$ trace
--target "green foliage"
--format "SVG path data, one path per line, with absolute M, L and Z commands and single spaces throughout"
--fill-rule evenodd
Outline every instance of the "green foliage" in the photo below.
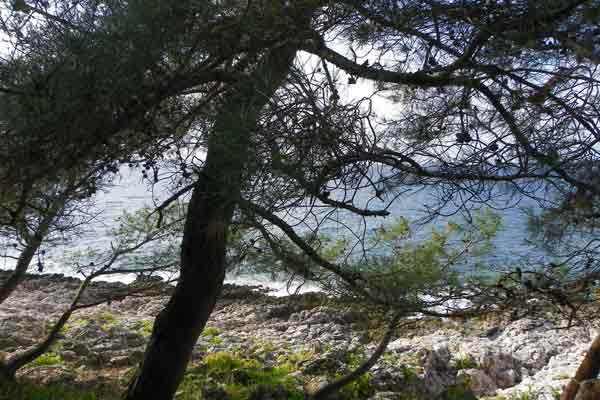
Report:
M 252 338 L 252 345 L 250 349 L 251 352 L 255 354 L 259 354 L 272 353 L 276 352 L 277 350 L 276 346 L 272 343 L 258 338 Z
M 480 367 L 478 363 L 473 359 L 472 358 L 467 356 L 467 357 L 457 359 L 453 361 L 452 366 L 454 368 L 457 370 L 472 369 L 479 369 Z
M 112 312 L 108 311 L 104 311 L 99 315 L 99 319 L 104 323 L 114 324 L 117 320 L 117 318 Z
M 209 343 L 214 346 L 218 346 L 218 345 L 222 344 L 223 340 L 218 336 L 221 334 L 221 330 L 215 327 L 212 327 L 208 326 L 210 327 L 205 327 L 201 335 L 204 337 L 209 338 Z
M 181 400 L 200 400 L 203 386 L 214 384 L 222 386 L 231 400 L 241 400 L 248 399 L 258 386 L 268 386 L 273 387 L 281 385 L 288 391 L 289 399 L 300 400 L 304 398 L 302 393 L 296 386 L 295 382 L 288 374 L 292 371 L 285 367 L 280 366 L 272 367 L 266 366 L 257 360 L 245 358 L 228 352 L 215 352 L 207 355 L 201 364 L 188 370 L 180 387 Z
M 142 238 L 168 235 L 179 236 L 183 227 L 182 222 L 185 215 L 184 204 L 174 203 L 162 211 L 162 218 L 153 207 L 144 207 L 132 212 L 124 211 L 118 220 L 119 226 L 113 230 L 112 234 L 117 237 L 126 242 L 136 243 Z M 158 227 L 159 217 L 162 226 Z
M 394 364 L 398 363 L 398 359 L 392 354 L 388 352 L 384 352 L 381 357 L 381 360 L 385 361 L 390 364 Z
M 474 231 L 471 231 L 469 237 L 472 235 L 479 235 L 486 240 L 490 240 L 494 238 L 502 225 L 502 220 L 500 215 L 495 213 L 489 209 L 484 209 L 482 212 L 475 214 L 474 223 L 473 225 L 475 229 Z
M 376 230 L 375 235 L 373 239 L 376 242 L 394 242 L 398 240 L 407 238 L 411 235 L 411 231 L 410 227 L 409 222 L 406 218 L 402 217 L 397 220 L 394 224 L 387 228 L 382 225 Z
M 344 395 L 353 400 L 359 400 L 364 399 L 369 397 L 374 394 L 374 389 L 371 383 L 372 378 L 372 374 L 366 372 L 357 379 L 349 384 L 343 387 L 340 391 L 341 394 Z M 341 374 L 336 377 L 341 377 Z
M 404 380 L 408 385 L 414 384 L 418 381 L 419 377 L 418 373 L 416 369 L 405 365 L 402 365 L 401 367 L 403 375 Z
M 519 393 L 519 394 L 512 396 L 508 396 L 500 395 L 488 398 L 488 400 L 543 400 L 550 399 L 546 393 L 548 391 L 536 391 L 530 388 L 528 391 Z M 558 389 L 550 389 L 549 393 L 552 399 L 559 400 L 561 396 L 562 391 Z
M 64 361 L 60 355 L 56 353 L 52 352 L 48 352 L 43 354 L 30 363 L 31 366 L 39 367 L 40 366 L 57 365 L 64 364 Z
M 454 267 L 490 252 L 493 247 L 491 242 L 501 225 L 501 217 L 487 210 L 475 215 L 471 223 L 459 224 L 455 222 L 448 223 L 444 230 L 433 229 L 429 238 L 418 242 L 408 241 L 412 234 L 407 221 L 403 218 L 390 228 L 379 227 L 373 239 L 376 252 L 383 255 L 371 257 L 368 262 L 355 268 L 364 276 L 366 289 L 375 296 L 396 302 L 400 299 L 404 304 L 419 307 L 421 293 L 434 293 L 444 288 L 456 287 L 461 284 L 460 271 Z
M 179 242 L 182 230 L 182 223 L 185 213 L 183 205 L 176 203 L 164 209 L 161 217 L 150 207 L 143 207 L 133 212 L 124 211 L 117 221 L 117 225 L 110 233 L 112 240 L 110 249 L 89 248 L 66 251 L 63 256 L 63 262 L 80 266 L 84 270 L 96 271 L 101 268 L 106 271 L 113 267 L 126 268 L 131 269 L 164 266 L 164 270 L 168 270 L 171 266 L 176 265 L 179 258 Z M 161 225 L 157 226 L 160 218 Z
M 305 351 L 293 352 L 288 352 L 278 355 L 277 360 L 278 365 L 287 370 L 293 371 L 298 369 L 303 364 L 315 358 L 315 354 L 314 352 L 303 350 Z
M 324 237 L 320 240 L 322 244 L 320 248 L 321 250 L 321 256 L 325 259 L 329 261 L 334 261 L 338 259 L 344 255 L 348 247 L 349 243 L 347 239 L 342 237 L 338 238 L 334 241 L 330 240 Z
M 85 326 L 90 323 L 89 322 L 89 321 L 83 318 L 72 318 L 63 326 L 64 333 L 66 333 L 72 330 L 73 329 L 79 328 Z
M 202 333 L 202 336 L 207 337 L 213 337 L 217 336 L 221 334 L 221 330 L 219 328 L 210 326 L 206 326 L 208 327 L 205 327 Z
M 240 270 L 251 265 L 252 269 L 264 272 L 271 272 L 274 276 L 279 273 L 292 273 L 311 280 L 316 280 L 315 272 L 319 269 L 318 265 L 307 255 L 302 251 L 290 240 L 283 236 L 274 238 L 268 241 L 261 237 L 250 235 L 248 237 L 240 236 L 238 232 L 230 244 L 234 247 L 229 250 L 238 255 L 243 254 L 244 263 L 239 266 Z M 348 248 L 348 239 L 341 237 L 335 238 L 325 235 L 308 233 L 301 237 L 306 244 L 310 246 L 322 258 L 331 262 L 335 262 L 344 257 Z M 248 242 L 253 243 L 249 247 Z
M 114 314 L 109 311 L 104 311 L 99 315 L 99 319 L 102 324 L 101 327 L 103 330 L 108 331 L 118 323 L 118 318 Z
M 154 324 L 152 320 L 145 319 L 136 322 L 132 328 L 138 331 L 139 331 L 141 335 L 145 337 L 149 337 L 152 333 L 153 328 L 153 324 Z
M 311 233 L 304 235 L 303 239 L 322 259 L 338 264 L 350 273 L 361 277 L 361 285 L 373 296 L 388 302 L 401 303 L 409 309 L 418 309 L 423 306 L 422 294 L 437 294 L 440 290 L 461 286 L 464 282 L 464 271 L 460 268 L 468 263 L 475 266 L 477 259 L 490 253 L 493 249 L 492 241 L 501 226 L 501 217 L 487 209 L 475 214 L 469 223 L 450 222 L 442 229 L 432 229 L 430 237 L 419 241 L 414 240 L 409 221 L 401 217 L 389 226 L 381 226 L 373 231 L 366 257 L 357 262 L 349 251 L 353 246 L 349 239 L 344 237 L 333 238 L 322 234 Z M 322 284 L 326 290 L 330 286 L 339 293 L 340 287 L 338 278 L 322 268 L 288 239 L 271 237 L 269 241 L 259 236 L 248 238 L 254 244 L 245 250 L 247 263 L 260 270 L 287 271 Z M 243 235 L 238 234 L 234 244 L 241 248 L 246 240 Z M 478 275 L 471 273 L 468 278 L 473 281 L 484 279 L 484 274 Z M 352 288 L 347 294 L 356 300 L 356 295 Z
M 271 344 L 256 340 L 254 346 L 248 350 L 252 355 L 244 355 L 240 352 L 218 352 L 207 354 L 201 362 L 189 368 L 182 384 L 179 389 L 179 398 L 186 400 L 200 400 L 202 388 L 209 386 L 221 386 L 232 400 L 247 400 L 258 387 L 283 387 L 288 393 L 288 399 L 299 400 L 304 398 L 303 391 L 299 388 L 300 384 L 290 374 L 301 369 L 308 362 L 315 359 L 315 353 L 308 351 L 293 352 L 287 351 L 279 351 L 274 364 L 264 362 L 260 360 L 260 354 L 278 351 Z M 365 374 L 354 382 L 348 385 L 341 390 L 342 397 L 349 400 L 358 400 L 366 398 L 373 393 L 370 374 Z M 348 368 L 353 369 L 359 366 L 365 359 L 365 354 L 358 350 L 347 354 L 347 360 Z M 336 379 L 343 376 L 336 371 L 327 371 L 328 379 Z
M 372 374 L 367 372 L 351 383 L 343 387 L 340 391 L 340 393 L 348 398 L 358 400 L 367 398 L 373 394 L 373 387 L 371 383 Z M 359 367 L 366 359 L 366 355 L 362 349 L 357 349 L 353 351 L 346 353 L 347 361 L 347 365 L 350 370 L 353 370 Z M 337 372 L 333 377 L 337 379 L 342 377 L 343 375 Z
M 116 396 L 112 396 L 107 394 L 100 396 L 90 390 L 80 390 L 64 385 L 37 385 L 26 382 L 13 382 L 0 380 L 0 400 L 112 400 L 119 398 Z
M 469 381 L 449 386 L 439 397 L 440 400 L 477 400 L 477 399 L 472 392 Z

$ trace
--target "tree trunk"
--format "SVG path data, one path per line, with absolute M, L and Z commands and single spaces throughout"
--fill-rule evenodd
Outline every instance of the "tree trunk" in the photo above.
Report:
M 560 400 L 574 400 L 579 389 L 579 383 L 585 380 L 596 378 L 600 372 L 600 334 L 594 340 L 590 348 L 586 354 L 575 375 L 568 384 L 562 394 Z
M 245 165 L 248 158 L 252 132 L 255 128 L 259 113 L 287 76 L 296 52 L 295 46 L 288 45 L 267 54 L 249 79 L 236 85 L 224 101 L 209 138 L 207 156 L 203 171 L 193 190 L 182 240 L 180 277 L 173 295 L 165 308 L 156 319 L 143 362 L 137 375 L 132 381 L 125 396 L 125 400 L 168 400 L 172 398 L 183 376 L 194 346 L 214 307 L 221 290 L 225 274 L 224 262 L 227 232 L 236 205 L 240 196 Z
M 0 288 L 0 305 L 4 302 L 24 279 L 31 261 L 35 255 L 35 253 L 38 249 L 41 241 L 35 241 L 27 244 L 19 256 L 15 269 L 6 281 L 2 285 Z
M 19 256 L 17 263 L 13 272 L 0 288 L 0 304 L 2 304 L 12 293 L 24 279 L 31 262 L 47 234 L 51 224 L 57 215 L 64 202 L 60 198 L 55 206 L 48 209 L 43 217 L 37 229 L 33 234 L 26 237 L 26 245 Z

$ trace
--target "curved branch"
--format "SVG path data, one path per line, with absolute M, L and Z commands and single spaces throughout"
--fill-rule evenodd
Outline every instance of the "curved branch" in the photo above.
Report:
M 592 193 L 600 194 L 600 188 L 573 178 L 559 166 L 557 162 L 547 155 L 540 152 L 534 148 L 527 137 L 519 127 L 514 117 L 504 106 L 498 98 L 491 90 L 482 83 L 477 83 L 474 88 L 488 99 L 492 105 L 502 117 L 508 126 L 512 134 L 526 152 L 542 164 L 548 165 L 554 171 L 566 182 L 576 187 L 580 187 Z
M 565 388 L 559 400 L 574 400 L 579 390 L 579 386 L 582 381 L 596 378 L 600 372 L 600 334 L 594 340 L 589 350 L 588 350 L 575 375 L 569 382 Z
M 372 355 L 353 371 L 337 380 L 319 389 L 313 394 L 310 397 L 311 400 L 322 400 L 326 399 L 331 395 L 335 393 L 345 386 L 351 383 L 364 374 L 368 372 L 384 353 L 396 330 L 398 322 L 402 314 L 397 312 L 389 323 L 387 331 Z
M 309 257 L 313 261 L 324 269 L 333 273 L 339 277 L 351 288 L 376 304 L 381 304 L 381 300 L 375 298 L 362 288 L 358 283 L 360 276 L 348 271 L 344 271 L 342 267 L 326 260 L 322 257 L 308 244 L 299 236 L 289 224 L 279 217 L 263 207 L 242 199 L 239 203 L 240 207 L 263 218 L 283 231 L 285 235 Z
M 417 85 L 423 87 L 471 86 L 475 83 L 468 77 L 453 75 L 443 70 L 432 73 L 428 73 L 421 71 L 410 73 L 397 72 L 381 68 L 381 69 L 359 64 L 352 61 L 341 54 L 327 47 L 323 42 L 320 37 L 309 41 L 303 45 L 303 50 L 322 58 L 351 74 L 366 79 L 382 82 L 410 85 Z

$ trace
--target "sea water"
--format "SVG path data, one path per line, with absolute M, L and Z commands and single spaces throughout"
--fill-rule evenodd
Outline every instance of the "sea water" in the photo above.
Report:
M 156 185 L 152 187 L 142 177 L 138 170 L 123 168 L 115 178 L 111 186 L 96 195 L 94 210 L 89 211 L 97 214 L 93 221 L 87 224 L 80 234 L 67 244 L 48 248 L 44 256 L 44 272 L 77 276 L 77 266 L 66 263 L 64 255 L 77 250 L 94 249 L 98 251 L 108 250 L 114 238 L 110 231 L 118 225 L 118 219 L 125 211 L 132 212 L 144 206 L 155 206 L 170 195 L 166 186 Z M 506 195 L 503 200 L 492 203 L 502 220 L 502 225 L 493 241 L 494 249 L 486 255 L 483 261 L 490 266 L 497 268 L 509 268 L 520 263 L 542 263 L 553 257 L 547 250 L 530 240 L 531 234 L 527 228 L 529 222 L 525 209 L 535 209 L 536 203 L 528 199 L 518 201 Z M 391 213 L 386 217 L 361 218 L 348 212 L 341 211 L 329 216 L 327 222 L 322 225 L 319 231 L 335 238 L 341 235 L 349 238 L 368 237 L 379 227 L 391 225 L 400 218 L 405 218 L 410 221 L 420 221 L 427 215 L 426 206 L 434 203 L 434 194 L 432 188 L 415 188 L 394 200 L 387 210 Z M 227 276 L 227 281 L 240 284 L 268 286 L 280 293 L 294 287 L 283 276 L 275 277 L 271 275 L 251 272 L 242 272 L 238 271 Z M 413 225 L 414 231 L 411 241 L 418 241 L 427 238 L 433 229 L 438 229 L 451 220 L 461 222 L 461 217 L 457 215 L 441 216 L 428 223 Z M 378 200 L 365 191 L 363 199 L 373 209 L 383 208 L 388 205 L 389 199 Z M 301 234 L 311 228 L 312 219 L 308 218 L 301 222 L 288 216 L 288 220 Z M 14 261 L 0 254 L 0 269 L 10 269 Z M 108 277 L 113 280 L 130 281 L 136 277 L 133 275 Z M 314 286 L 304 285 L 301 290 L 311 290 Z M 300 210 L 295 215 L 304 213 Z

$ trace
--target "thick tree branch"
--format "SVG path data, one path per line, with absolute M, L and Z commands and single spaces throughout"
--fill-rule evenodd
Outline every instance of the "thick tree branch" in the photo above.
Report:
M 339 68 L 355 76 L 375 81 L 399 84 L 404 85 L 414 85 L 424 87 L 472 86 L 475 82 L 470 77 L 466 77 L 449 73 L 442 70 L 435 73 L 429 73 L 422 71 L 411 73 L 405 73 L 392 71 L 382 68 L 375 68 L 371 66 L 367 66 L 356 63 L 337 52 L 327 47 L 317 34 L 316 38 L 305 42 L 303 49 L 308 52 L 324 59 L 335 65 Z

